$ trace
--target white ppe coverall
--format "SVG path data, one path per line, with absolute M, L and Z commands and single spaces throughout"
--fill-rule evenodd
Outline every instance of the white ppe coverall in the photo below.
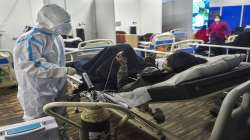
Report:
M 17 41 L 17 43 L 14 49 L 14 67 L 17 79 L 18 85 L 18 92 L 17 96 L 20 103 L 24 112 L 23 120 L 28 120 L 35 119 L 43 116 L 43 106 L 48 103 L 53 102 L 65 96 L 67 80 L 66 79 L 66 70 L 64 57 L 64 45 L 61 36 L 44 28 L 33 28 L 32 30 L 22 35 Z

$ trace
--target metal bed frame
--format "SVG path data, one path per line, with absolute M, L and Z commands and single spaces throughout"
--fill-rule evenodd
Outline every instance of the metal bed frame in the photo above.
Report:
M 246 56 L 247 54 L 246 59 L 247 62 L 249 59 L 250 48 L 246 47 L 230 46 L 224 45 L 220 45 L 204 44 L 197 44 L 189 43 L 186 45 L 189 45 L 191 47 L 195 48 L 195 49 L 202 46 L 203 47 L 208 47 L 208 57 L 211 57 L 211 48 L 222 48 L 226 50 L 226 54 L 229 54 L 229 50 L 241 50 L 246 51 Z
M 79 43 L 77 48 L 65 48 L 66 54 L 65 52 L 66 59 L 66 63 L 68 63 L 73 62 L 73 61 L 83 57 L 89 59 L 94 56 L 104 48 L 111 45 L 114 45 L 113 41 L 109 39 L 98 39 L 94 40 L 90 40 Z
M 0 68 L 2 68 L 6 75 L 5 74 L 5 78 L 6 78 L 8 79 L 3 79 L 5 80 L 1 82 L 0 87 L 0 88 L 9 87 L 17 85 L 17 84 L 14 71 L 13 68 L 13 56 L 11 52 L 7 50 L 0 50 L 0 60 L 4 61 L 0 64 Z
M 241 140 L 246 139 L 250 137 L 249 129 L 250 105 L 250 81 L 248 81 L 238 86 L 229 92 L 224 100 L 220 111 L 214 127 L 211 134 L 210 140 Z M 76 123 L 75 122 L 64 117 L 52 111 L 53 108 L 62 107 L 72 107 L 93 108 L 100 107 L 108 109 L 114 113 L 120 116 L 122 118 L 118 124 L 117 128 L 121 127 L 123 124 L 127 122 L 132 125 L 145 132 L 156 139 L 163 140 L 180 140 L 176 136 L 152 122 L 145 118 L 144 118 L 148 114 L 142 114 L 137 110 L 135 108 L 129 109 L 117 104 L 97 102 L 78 102 L 80 103 L 72 102 L 56 102 L 54 103 L 50 103 L 44 106 L 44 111 L 50 115 L 55 117 L 76 127 L 79 129 L 82 129 L 81 125 Z M 242 101 L 240 106 L 234 109 L 235 104 L 240 97 L 242 97 Z
M 131 108 L 129 109 L 121 105 L 120 106 L 108 104 L 108 108 L 114 113 L 121 117 L 123 121 L 128 123 L 145 132 L 156 139 L 161 139 L 166 138 L 172 140 L 177 140 L 178 138 L 171 133 L 163 129 L 159 126 L 152 122 L 148 121 L 149 117 L 150 118 L 148 113 L 140 111 L 138 108 Z M 233 90 L 227 95 L 230 96 L 226 98 L 222 106 L 222 109 L 217 120 L 210 139 L 213 140 L 220 140 L 224 135 L 223 130 L 227 129 L 225 121 L 232 116 L 236 116 L 240 113 L 238 113 L 232 109 L 232 102 L 241 95 L 246 93 L 247 95 L 250 88 L 250 81 L 246 84 L 242 84 L 244 85 L 238 87 L 241 89 L 239 93 L 238 90 Z M 210 58 L 211 48 L 225 48 L 228 54 L 228 50 L 232 49 L 236 49 L 245 50 L 247 54 L 246 62 L 250 58 L 248 57 L 250 48 L 239 47 L 231 46 L 225 46 L 206 44 L 199 44 L 203 42 L 199 41 L 196 43 L 189 43 L 193 41 L 184 41 L 176 45 L 172 45 L 174 46 L 172 51 L 178 50 L 178 48 L 186 48 L 182 46 L 197 48 L 200 46 L 204 46 L 209 48 L 209 52 L 208 56 Z M 51 115 L 57 117 L 58 114 L 53 113 L 50 109 L 56 107 L 63 106 L 68 106 L 66 105 L 77 107 L 88 107 L 88 104 L 105 107 L 105 103 L 89 103 L 82 102 L 78 103 L 74 103 L 74 106 L 70 103 L 55 103 L 55 106 L 52 103 L 45 107 L 45 111 Z M 207 96 L 203 96 L 199 98 L 196 98 L 196 100 L 205 99 L 210 96 L 212 96 L 220 93 L 227 92 L 234 88 L 236 85 L 225 89 L 221 90 Z M 159 52 L 151 50 L 135 48 L 135 50 L 140 51 L 144 51 L 154 53 L 158 53 L 162 54 L 167 55 L 172 52 Z M 248 99 L 250 96 L 248 95 L 242 97 L 245 98 L 242 104 L 244 108 L 246 105 L 246 103 L 250 104 L 250 99 Z M 72 122 L 67 121 L 66 118 L 58 117 L 67 122 L 72 124 Z M 237 93 L 237 96 L 233 95 Z M 236 118 L 234 121 L 238 121 Z M 247 106 L 248 108 L 250 105 Z M 230 114 L 231 111 L 231 116 Z
M 171 50 L 172 52 L 177 50 L 185 48 L 189 48 L 191 46 L 189 44 L 193 43 L 191 44 L 193 44 L 192 48 L 194 46 L 198 46 L 200 44 L 204 44 L 204 41 L 203 40 L 192 39 L 188 40 L 185 40 L 177 42 L 172 44 L 170 52 Z
M 187 32 L 184 32 L 186 31 L 182 28 L 175 28 L 177 29 L 170 30 L 170 34 L 171 32 L 175 37 L 175 39 L 179 41 L 188 39 L 187 36 Z
M 95 55 L 105 47 L 110 46 L 115 44 L 111 41 L 113 40 L 105 39 L 98 39 L 96 40 L 91 40 L 83 42 L 81 42 L 78 46 L 78 48 L 66 48 L 66 63 L 68 62 L 72 62 L 78 58 L 76 57 L 82 56 L 93 55 L 91 56 Z M 148 46 L 152 43 L 146 42 L 145 42 L 142 44 L 141 45 L 141 48 L 133 48 L 135 51 L 149 53 L 153 53 L 165 56 L 166 55 L 168 55 L 175 51 L 183 48 L 187 48 L 187 44 L 188 46 L 190 42 L 194 44 L 194 46 L 198 46 L 198 44 L 202 44 L 205 43 L 201 40 L 196 40 L 192 39 L 190 40 L 185 40 L 173 43 L 171 43 L 171 47 L 170 52 L 165 52 L 153 50 L 150 50 L 149 47 L 145 47 L 146 46 Z M 143 48 L 142 46 L 144 46 Z M 190 48 L 189 46 L 188 48 Z

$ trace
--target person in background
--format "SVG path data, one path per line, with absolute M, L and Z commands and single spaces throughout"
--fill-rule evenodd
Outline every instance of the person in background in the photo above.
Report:
M 245 47 L 250 47 L 250 26 L 246 26 L 243 32 L 239 33 L 238 35 L 233 42 L 227 43 L 226 45 L 234 46 Z
M 33 28 L 19 37 L 14 48 L 14 65 L 15 73 L 17 78 L 18 86 L 18 91 L 17 96 L 22 108 L 24 112 L 23 119 L 27 121 L 45 116 L 43 110 L 43 106 L 48 103 L 56 101 L 64 100 L 66 95 L 66 91 L 67 81 L 66 76 L 67 74 L 72 75 L 77 71 L 73 68 L 69 67 L 65 67 L 64 44 L 61 35 L 68 35 L 71 31 L 71 18 L 69 14 L 62 8 L 58 6 L 53 4 L 54 5 L 46 5 L 39 10 L 37 18 L 38 26 Z
M 213 44 L 220 45 L 224 44 L 226 39 L 229 35 L 230 34 L 228 26 L 225 22 L 221 21 L 221 20 L 220 16 L 216 15 L 218 16 L 215 16 L 214 23 L 211 24 L 208 30 L 208 32 L 210 39 L 210 43 Z
M 202 40 L 205 42 L 203 43 L 207 43 L 209 39 L 208 36 L 208 30 L 206 25 L 205 24 L 202 28 L 195 33 L 195 39 Z

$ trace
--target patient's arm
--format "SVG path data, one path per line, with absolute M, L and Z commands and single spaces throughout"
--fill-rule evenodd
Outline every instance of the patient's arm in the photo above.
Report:
M 124 64 L 120 66 L 118 71 L 117 74 L 117 88 L 120 89 L 121 88 L 128 83 L 128 69 L 127 64 Z
M 117 73 L 117 89 L 119 89 L 128 83 L 128 72 L 127 59 L 123 54 L 124 52 L 122 51 L 120 52 L 116 55 L 116 60 L 119 64 L 119 66 L 120 64 L 119 69 Z

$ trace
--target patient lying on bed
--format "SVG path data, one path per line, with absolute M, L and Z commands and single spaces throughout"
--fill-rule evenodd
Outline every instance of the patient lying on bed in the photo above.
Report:
M 129 92 L 100 92 L 102 97 L 104 95 L 109 98 L 109 100 L 124 104 L 130 107 L 136 107 L 151 102 L 158 102 L 182 100 L 191 99 L 212 94 L 229 88 L 250 79 L 250 65 L 248 64 L 241 63 L 246 57 L 246 55 L 239 54 L 231 55 L 223 55 L 205 59 L 200 58 L 181 52 L 177 52 L 167 57 L 164 68 L 160 70 L 155 67 L 148 68 L 145 61 L 136 55 L 133 49 L 129 45 L 122 46 L 113 46 L 105 49 L 86 65 L 79 67 L 82 71 L 84 67 L 86 71 L 90 76 L 94 75 L 102 80 L 102 87 L 96 90 L 109 89 L 107 88 L 108 83 L 117 89 L 127 91 Z M 119 81 L 119 76 L 125 75 L 123 79 L 129 79 L 132 73 L 140 75 L 138 79 L 133 82 L 125 81 L 122 86 L 117 85 L 117 81 Z M 122 57 L 127 59 L 121 63 L 119 55 L 122 50 L 124 52 Z M 135 84 L 127 89 L 123 89 L 128 85 L 126 84 Z M 107 71 L 101 71 L 101 68 L 106 68 Z M 119 71 L 123 71 L 123 74 L 119 75 Z M 95 82 L 92 77 L 91 78 L 95 85 L 96 86 Z M 80 91 L 85 90 L 80 87 Z M 140 84 L 135 85 L 136 81 Z M 101 77 L 103 74 L 105 77 Z M 110 83 L 116 83 L 115 85 Z
M 165 61 L 163 65 L 163 69 L 159 69 L 156 67 L 147 67 L 142 70 L 138 75 L 139 75 L 136 81 L 129 83 L 124 82 L 128 78 L 126 72 L 126 63 L 120 63 L 120 68 L 117 75 L 118 79 L 118 86 L 119 90 L 123 92 L 126 91 L 130 91 L 139 87 L 148 86 L 146 85 L 151 85 L 164 81 L 168 79 L 177 73 L 181 72 L 193 66 L 205 63 L 207 62 L 207 60 L 202 58 L 196 57 L 190 54 L 184 52 L 178 51 L 168 56 Z M 119 57 L 117 60 L 118 60 L 119 63 Z
M 87 72 L 94 84 L 97 90 L 102 90 L 129 91 L 139 87 L 150 85 L 166 80 L 173 76 L 175 74 L 185 70 L 193 66 L 204 63 L 208 60 L 199 58 L 184 52 L 176 52 L 167 58 L 164 63 L 164 68 L 160 70 L 155 66 L 155 62 L 154 57 L 150 57 L 146 59 L 142 59 L 141 57 L 137 56 L 133 48 L 126 44 L 122 44 L 124 45 L 119 45 L 107 47 L 103 50 L 91 60 L 87 64 L 81 65 L 80 61 L 75 63 L 75 67 L 80 73 Z
M 249 74 L 250 64 L 246 65 L 245 63 L 239 64 L 245 59 L 245 55 L 239 54 L 233 55 L 223 55 L 209 58 L 207 63 L 202 64 L 194 66 L 182 72 L 176 74 L 167 80 L 156 84 L 140 87 L 128 92 L 123 92 L 115 94 L 113 96 L 117 102 L 122 102 L 126 104 L 131 107 L 139 106 L 149 102 L 160 102 L 182 100 L 191 99 L 212 94 L 230 88 L 230 87 L 248 80 L 250 78 Z

